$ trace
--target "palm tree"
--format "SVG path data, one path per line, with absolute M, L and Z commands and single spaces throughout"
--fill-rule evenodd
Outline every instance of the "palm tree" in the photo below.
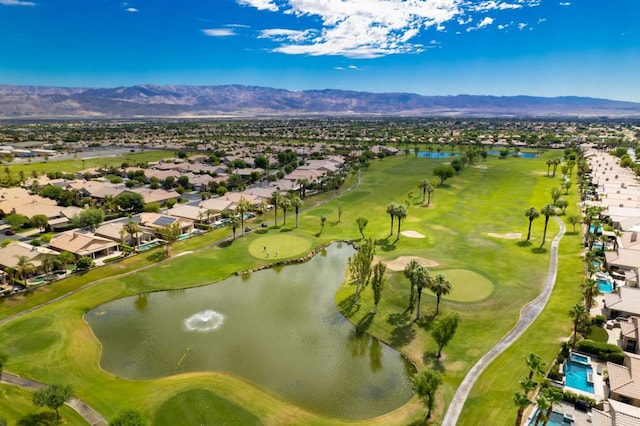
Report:
M 446 280 L 445 276 L 439 273 L 431 282 L 430 289 L 436 296 L 436 302 L 437 300 L 435 316 L 437 316 L 439 312 L 439 307 L 441 296 L 450 294 L 452 290 L 452 285 L 450 281 Z
M 243 197 L 241 197 L 236 208 L 237 213 L 240 215 L 241 226 L 242 230 L 242 235 L 244 236 L 245 235 L 244 218 L 244 214 L 248 212 L 251 208 L 251 204 Z
M 430 182 L 429 186 L 427 188 L 427 193 L 428 197 L 427 202 L 427 206 L 430 206 L 430 201 L 435 190 L 433 183 Z
M 422 203 L 424 204 L 427 192 L 429 195 L 429 202 L 427 205 L 431 204 L 430 203 L 431 194 L 433 191 L 433 187 L 431 183 L 428 179 L 425 179 L 420 182 L 419 186 L 422 191 L 422 195 L 423 197 Z
M 410 291 L 410 296 L 408 309 L 412 312 L 414 307 L 415 301 L 415 289 L 417 285 L 418 276 L 421 265 L 414 259 L 407 264 L 404 269 L 404 273 L 405 277 L 409 280 L 411 286 Z
M 277 229 L 277 212 L 278 206 L 281 200 L 282 200 L 282 196 L 280 192 L 279 188 L 278 188 L 273 192 L 271 196 L 270 202 L 274 205 L 274 225 Z
M 547 227 L 549 219 L 551 216 L 555 216 L 556 212 L 556 210 L 555 206 L 551 204 L 547 204 L 541 209 L 540 213 L 545 216 L 545 221 L 542 241 L 541 246 L 541 247 L 544 245 L 546 237 Z
M 75 261 L 75 255 L 68 251 L 62 251 L 61 253 L 57 255 L 57 260 L 62 266 L 66 274 L 67 270 L 67 266 Z
M 537 219 L 540 215 L 540 214 L 536 208 L 532 206 L 532 207 L 529 208 L 525 210 L 525 217 L 527 217 L 529 221 L 528 231 L 526 241 L 530 240 L 531 229 L 533 220 Z
M 56 256 L 52 254 L 45 254 L 42 261 L 43 271 L 44 269 L 45 280 L 49 279 L 48 278 L 49 273 L 53 268 L 55 264 L 56 260 L 55 258 Z
M 562 159 L 560 158 L 555 158 L 553 161 L 553 175 L 551 176 L 555 177 L 556 175 L 557 167 L 562 163 Z
M 553 404 L 554 404 L 562 400 L 563 396 L 562 392 L 552 387 L 546 387 L 542 389 L 542 391 L 546 398 L 550 403 L 545 416 L 545 420 L 544 425 L 547 425 L 553 408 Z
M 427 287 L 427 288 L 431 287 L 431 278 L 426 267 L 420 265 L 417 270 L 416 283 L 417 300 L 416 317 L 417 322 L 420 318 L 421 295 L 423 288 Z
M 538 412 L 533 425 L 538 425 L 539 423 L 544 421 L 545 416 L 546 412 L 552 408 L 552 404 L 551 403 L 543 392 L 540 392 L 536 399 L 536 403 L 538 406 Z
M 170 254 L 170 249 L 173 244 L 177 241 L 182 232 L 182 229 L 177 221 L 173 223 L 165 226 L 160 229 L 161 236 L 166 241 L 165 248 L 165 257 L 168 257 Z
M 395 211 L 397 210 L 398 204 L 394 202 L 392 202 L 387 205 L 386 212 L 390 216 L 391 222 L 390 232 L 389 236 L 392 236 L 393 232 L 393 227 L 395 215 Z
M 587 311 L 588 311 L 597 304 L 595 300 L 601 293 L 598 283 L 592 279 L 587 279 L 581 286 L 584 304 Z
M 521 426 L 523 414 L 525 409 L 530 405 L 532 405 L 532 401 L 527 397 L 527 395 L 521 392 L 515 392 L 513 399 L 514 403 L 518 409 L 516 422 L 515 423 L 516 426 Z
M 425 420 L 431 418 L 431 412 L 434 407 L 435 399 L 435 394 L 442 381 L 441 375 L 433 370 L 426 369 L 412 377 L 412 386 L 414 391 L 423 401 L 427 406 L 428 410 L 425 416 Z
M 300 188 L 300 195 L 301 199 L 307 198 L 306 197 L 306 189 L 309 184 L 309 183 L 308 179 L 300 179 L 296 182 L 299 184 Z
M 547 173 L 548 178 L 550 173 L 550 168 L 553 163 L 553 161 L 551 160 L 547 160 L 546 164 L 548 168 Z
M 406 218 L 408 214 L 408 210 L 406 205 L 402 204 L 398 204 L 395 213 L 395 215 L 397 219 L 397 235 L 396 240 L 399 240 L 400 236 L 400 234 L 401 224 L 402 220 Z
M 524 377 L 525 378 L 521 379 L 519 383 L 521 388 L 526 395 L 530 395 L 528 394 L 533 391 L 538 387 L 538 383 L 530 378 Z
M 234 215 L 229 218 L 229 226 L 233 227 L 232 228 L 233 236 L 233 240 L 237 239 L 236 238 L 236 231 L 237 227 L 241 225 L 241 221 L 238 217 Z
M 285 196 L 281 198 L 280 203 L 281 209 L 283 212 L 284 221 L 283 222 L 283 226 L 286 226 L 287 212 L 287 211 L 291 206 L 290 198 L 289 197 Z
M 528 380 L 532 380 L 535 373 L 544 377 L 546 365 L 540 356 L 534 353 L 529 353 L 525 358 L 526 365 L 529 369 Z
M 574 332 L 572 344 L 572 347 L 575 347 L 577 336 L 577 332 L 579 327 L 586 321 L 588 317 L 588 313 L 585 307 L 581 304 L 575 304 L 569 312 L 569 316 L 572 318 L 574 327 Z
M 24 284 L 26 284 L 27 276 L 33 274 L 36 268 L 30 261 L 29 257 L 24 255 L 16 256 L 18 260 L 15 269 L 20 276 Z
M 288 196 L 291 207 L 295 208 L 296 224 L 296 229 L 299 225 L 299 209 L 302 205 L 303 204 L 302 200 L 299 195 L 293 193 L 289 193 Z
M 134 244 L 134 248 L 137 250 L 139 246 L 140 226 L 134 221 L 130 218 L 123 226 L 122 230 L 130 236 L 131 240 Z

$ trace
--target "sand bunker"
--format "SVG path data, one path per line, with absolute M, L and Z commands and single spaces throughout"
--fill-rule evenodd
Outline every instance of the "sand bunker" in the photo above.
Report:
M 488 169 L 488 166 L 484 165 L 474 165 L 471 167 L 484 170 Z
M 434 267 L 439 265 L 439 263 L 432 260 L 414 256 L 401 256 L 392 261 L 386 263 L 388 269 L 395 271 L 400 271 L 404 270 L 405 266 L 412 260 L 416 260 L 420 265 L 427 267 Z M 382 260 L 377 257 L 374 259 L 374 263 Z
M 193 251 L 184 251 L 186 252 L 182 252 L 175 255 L 174 257 L 178 257 L 186 255 L 193 253 Z
M 491 237 L 505 239 L 519 239 L 522 237 L 522 233 L 513 233 L 501 234 L 493 233 L 489 233 L 487 234 Z
M 411 238 L 425 238 L 425 235 L 422 234 L 416 231 L 408 230 L 400 232 L 402 235 Z

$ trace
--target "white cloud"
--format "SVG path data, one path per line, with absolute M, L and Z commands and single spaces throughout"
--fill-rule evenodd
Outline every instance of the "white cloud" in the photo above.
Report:
M 457 24 L 463 28 L 474 22 L 480 22 L 466 30 L 471 31 L 486 27 L 494 23 L 494 17 L 481 16 L 475 21 L 475 14 L 484 14 L 491 11 L 515 10 L 539 5 L 541 0 L 484 0 L 479 2 L 474 0 L 236 0 L 238 4 L 258 9 L 281 13 L 305 22 L 317 22 L 318 26 L 299 29 L 266 29 L 260 32 L 259 37 L 270 39 L 280 44 L 271 51 L 289 54 L 326 55 L 336 55 L 355 58 L 372 58 L 391 54 L 424 52 L 427 48 L 415 39 L 422 34 L 429 31 L 447 31 L 447 23 Z
M 519 23 L 518 26 L 519 29 L 522 30 L 528 26 L 528 24 L 524 23 Z
M 560 2 L 559 5 L 562 6 L 569 6 L 572 4 L 569 2 Z
M 34 6 L 37 4 L 36 3 L 28 1 L 16 0 L 0 0 L 0 5 L 9 6 Z
M 235 34 L 236 33 L 232 30 L 227 28 L 219 28 L 215 29 L 203 29 L 201 30 L 205 35 L 213 37 L 221 37 L 234 36 Z
M 124 10 L 131 13 L 135 13 L 138 12 L 138 9 L 133 7 L 129 7 Z
M 268 38 L 272 39 L 276 41 L 285 42 L 301 42 L 308 41 L 314 32 L 310 30 L 306 30 L 302 31 L 301 30 L 279 29 L 265 29 L 260 32 L 259 38 Z
M 247 6 L 253 7 L 259 10 L 266 10 L 270 11 L 275 12 L 279 10 L 278 6 L 271 0 L 237 0 L 238 4 L 242 5 Z
M 523 3 L 517 4 L 519 3 L 511 3 L 489 0 L 491 1 L 484 1 L 476 5 L 472 5 L 469 10 L 484 12 L 492 10 L 500 10 L 515 9 L 519 9 L 523 7 Z
M 480 28 L 486 27 L 487 26 L 493 24 L 494 20 L 493 18 L 489 17 L 485 17 L 478 25 L 477 27 Z

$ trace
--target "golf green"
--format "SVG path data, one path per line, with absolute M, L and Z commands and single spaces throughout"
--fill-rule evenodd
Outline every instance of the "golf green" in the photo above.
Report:
M 436 271 L 442 274 L 452 283 L 452 292 L 443 298 L 447 300 L 461 302 L 472 302 L 482 300 L 490 296 L 493 291 L 494 287 L 493 283 L 485 277 L 473 271 L 464 269 L 452 269 L 448 270 Z
M 305 239 L 295 236 L 283 234 L 268 235 L 268 234 L 255 239 L 251 242 L 248 248 L 250 254 L 256 258 L 265 259 L 284 259 L 303 254 L 307 252 L 311 247 L 311 242 Z

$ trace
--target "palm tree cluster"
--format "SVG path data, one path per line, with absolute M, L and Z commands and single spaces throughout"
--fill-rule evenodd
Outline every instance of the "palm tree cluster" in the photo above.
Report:
M 553 404 L 561 400 L 562 396 L 561 392 L 552 387 L 544 386 L 536 396 L 539 383 L 534 380 L 535 376 L 545 377 L 547 364 L 545 364 L 540 356 L 534 353 L 529 353 L 525 358 L 526 365 L 530 369 L 528 375 L 519 381 L 521 391 L 516 392 L 513 399 L 514 403 L 518 410 L 516 422 L 516 426 L 521 425 L 524 412 L 526 408 L 534 403 L 533 397 L 535 396 L 535 402 L 538 406 L 538 413 L 533 424 L 538 425 L 546 425 L 549 420 L 552 410 Z
M 389 236 L 393 236 L 393 229 L 394 219 L 397 219 L 397 234 L 396 241 L 400 239 L 401 225 L 402 220 L 408 216 L 408 209 L 406 205 L 402 203 L 390 202 L 386 209 L 386 213 L 389 214 L 391 222 L 391 227 Z
M 549 218 L 556 215 L 556 206 L 552 204 L 547 204 L 539 211 L 533 206 L 526 209 L 524 214 L 528 221 L 528 229 L 526 241 L 529 241 L 531 236 L 531 229 L 533 221 L 542 215 L 546 218 L 545 219 L 541 248 L 545 243 L 548 224 Z
M 449 294 L 452 290 L 452 284 L 441 274 L 431 277 L 426 267 L 422 266 L 416 260 L 412 260 L 405 266 L 404 273 L 405 277 L 409 280 L 411 286 L 410 293 L 409 305 L 407 309 L 412 313 L 417 303 L 416 316 L 416 321 L 420 319 L 420 315 L 421 295 L 424 287 L 433 292 L 436 297 L 436 308 L 435 315 L 437 316 L 439 312 L 439 307 L 441 296 Z

